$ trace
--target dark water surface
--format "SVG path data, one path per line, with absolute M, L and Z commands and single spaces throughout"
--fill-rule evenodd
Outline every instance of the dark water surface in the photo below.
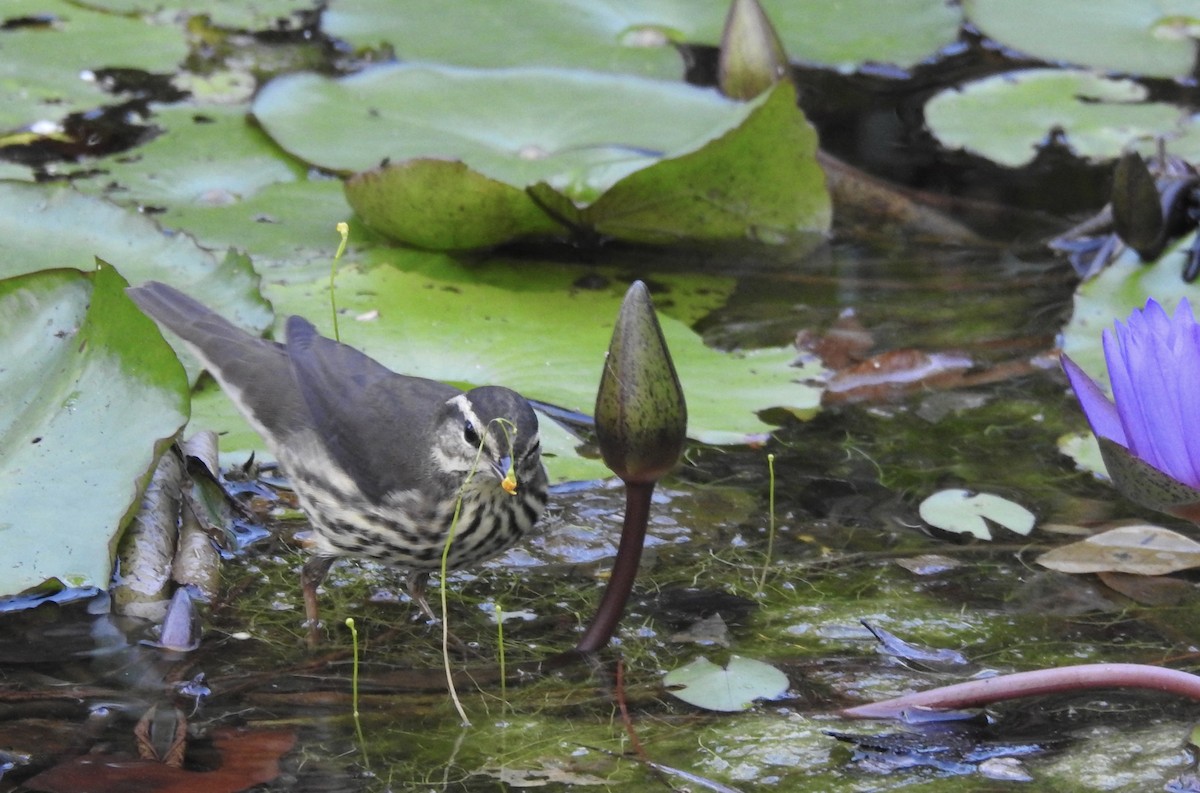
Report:
M 1105 692 L 999 706 L 985 719 L 928 728 L 865 724 L 828 715 L 841 707 L 998 672 L 1091 661 L 1163 662 L 1194 654 L 1198 601 L 1189 575 L 1169 605 L 1142 606 L 1090 576 L 1068 577 L 1037 566 L 1038 552 L 1070 540 L 1052 528 L 1140 515 L 1058 452 L 1057 438 L 1084 425 L 1049 352 L 1067 315 L 1073 282 L 1065 265 L 994 250 L 880 250 L 837 244 L 786 274 L 744 276 L 728 305 L 701 325 L 707 339 L 721 347 L 790 343 L 802 329 L 823 334 L 844 309 L 852 309 L 874 343 L 867 355 L 907 348 L 970 359 L 965 378 L 870 391 L 865 401 L 831 406 L 810 422 L 792 420 L 762 449 L 691 448 L 681 470 L 659 490 L 643 574 L 616 645 L 599 658 L 537 671 L 538 663 L 571 648 L 596 601 L 619 533 L 623 494 L 612 483 L 582 486 L 557 493 L 544 536 L 483 570 L 452 576 L 449 606 L 453 631 L 476 649 L 474 657 L 451 656 L 458 692 L 473 726 L 463 727 L 446 691 L 438 629 L 414 621 L 397 573 L 370 565 L 339 564 L 325 587 L 326 641 L 317 652 L 306 649 L 296 574 L 304 556 L 288 538 L 296 525 L 275 525 L 276 538 L 252 544 L 228 565 L 223 599 L 209 608 L 202 645 L 186 655 L 139 644 L 147 627 L 115 620 L 94 600 L 0 615 L 0 762 L 9 764 L 0 791 L 82 752 L 108 759 L 136 754 L 135 726 L 154 706 L 159 733 L 190 730 L 184 782 L 139 781 L 124 789 L 217 790 L 216 767 L 235 768 L 254 784 L 234 746 L 265 762 L 267 790 L 502 790 L 528 785 L 633 790 L 704 786 L 674 769 L 740 790 L 1158 790 L 1187 769 L 1184 743 L 1194 711 L 1164 697 Z M 684 704 L 663 689 L 661 675 L 702 655 L 722 664 L 733 654 L 765 661 L 789 675 L 786 697 L 739 714 L 712 713 Z M 1040 526 L 1027 538 L 1000 530 L 992 542 L 965 542 L 922 526 L 916 505 L 946 486 L 1001 494 L 1033 510 Z M 929 664 L 882 655 L 862 619 L 922 648 L 958 651 L 963 663 Z M 361 742 L 352 715 L 352 649 L 344 618 L 354 617 L 360 633 Z M 777 537 L 761 593 L 770 521 L 766 453 L 774 453 Z M 694 624 L 716 613 L 726 630 L 697 634 Z M 511 678 L 502 686 L 498 670 L 500 643 Z M 508 615 L 498 636 L 495 610 Z

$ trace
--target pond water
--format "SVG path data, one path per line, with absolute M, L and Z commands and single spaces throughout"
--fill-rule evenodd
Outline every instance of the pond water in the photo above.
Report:
M 1027 789 L 1030 777 L 1038 790 L 1157 790 L 1188 769 L 1184 745 L 1195 709 L 1162 696 L 1107 691 L 1007 703 L 969 721 L 904 726 L 839 719 L 838 708 L 993 673 L 1095 661 L 1163 662 L 1194 653 L 1198 598 L 1186 576 L 1167 605 L 1143 606 L 1091 576 L 1070 577 L 1038 567 L 1037 554 L 1069 539 L 1054 528 L 1143 515 L 1058 453 L 1057 438 L 1084 425 L 1049 352 L 1069 309 L 1073 279 L 1063 263 L 993 249 L 877 248 L 838 243 L 785 274 L 743 276 L 729 304 L 703 325 L 708 340 L 723 346 L 788 342 L 802 329 L 821 335 L 851 308 L 878 352 L 908 348 L 971 359 L 968 377 L 867 392 L 865 400 L 832 405 L 811 422 L 788 421 L 763 449 L 695 447 L 657 493 L 642 573 L 615 645 L 595 659 L 538 668 L 573 645 L 599 594 L 621 525 L 622 488 L 601 482 L 557 491 L 542 536 L 482 570 L 451 576 L 450 624 L 474 652 L 450 656 L 458 696 L 471 723 L 464 727 L 447 692 L 439 629 L 415 621 L 397 573 L 371 565 L 339 564 L 324 587 L 325 640 L 319 650 L 306 649 L 296 574 L 303 559 L 286 520 L 228 562 L 222 598 L 208 609 L 203 642 L 189 654 L 140 645 L 146 627 L 112 620 L 96 601 L 45 605 L 1 618 L 0 647 L 4 707 L 1 791 L 85 748 L 106 758 L 136 755 L 135 725 L 155 723 L 163 747 L 178 725 L 206 738 L 191 743 L 181 776 L 100 789 L 71 778 L 52 789 L 236 790 L 259 781 L 277 790 L 493 790 L 519 787 L 826 791 Z M 662 675 L 703 655 L 722 665 L 734 655 L 765 661 L 788 675 L 788 693 L 740 714 L 710 712 L 685 704 L 664 689 Z M 915 508 L 924 497 L 949 486 L 1002 494 L 1035 512 L 1039 526 L 1028 538 L 998 529 L 992 542 L 966 541 L 924 528 Z M 862 621 L 927 650 L 957 650 L 957 660 L 926 662 L 885 655 Z M 361 733 L 353 719 L 354 653 L 344 618 L 354 617 L 360 640 L 357 690 Z M 775 540 L 769 541 L 771 490 L 766 454 L 773 453 Z

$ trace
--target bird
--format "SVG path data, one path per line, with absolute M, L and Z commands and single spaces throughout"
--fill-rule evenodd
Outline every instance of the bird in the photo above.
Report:
M 302 566 L 301 581 L 310 645 L 318 642 L 319 615 L 317 589 L 338 557 L 364 557 L 409 569 L 409 595 L 431 621 L 437 621 L 423 594 L 429 573 L 441 568 L 444 551 L 447 570 L 471 566 L 503 553 L 534 527 L 546 508 L 548 480 L 542 461 L 537 417 L 528 400 L 509 388 L 487 384 L 466 391 L 434 380 L 396 373 L 354 348 L 321 335 L 310 322 L 298 316 L 287 318 L 283 343 L 254 336 L 182 292 L 161 282 L 149 281 L 126 291 L 143 312 L 184 342 L 272 451 L 313 528 L 315 554 Z

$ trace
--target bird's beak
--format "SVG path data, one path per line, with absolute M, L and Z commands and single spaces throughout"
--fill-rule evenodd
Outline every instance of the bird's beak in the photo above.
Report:
M 505 455 L 494 463 L 494 469 L 501 480 L 501 486 L 508 494 L 513 495 L 517 492 L 518 484 L 514 467 L 510 456 Z

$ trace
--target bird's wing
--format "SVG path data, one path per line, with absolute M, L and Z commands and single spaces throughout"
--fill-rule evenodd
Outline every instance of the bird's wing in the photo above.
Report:
M 415 487 L 426 475 L 425 467 L 430 459 L 428 433 L 435 413 L 446 400 L 461 392 L 456 388 L 431 380 L 397 374 L 357 350 L 320 335 L 308 321 L 291 316 L 286 325 L 287 350 L 298 389 L 307 407 L 312 424 L 328 451 L 370 498 L 380 499 L 388 493 Z
M 291 368 L 282 345 L 251 335 L 192 298 L 168 285 L 153 281 L 127 289 L 127 293 L 144 312 L 182 340 L 220 384 L 246 418 L 264 438 L 277 456 L 288 434 L 299 429 L 307 414 L 304 403 L 295 387 Z

